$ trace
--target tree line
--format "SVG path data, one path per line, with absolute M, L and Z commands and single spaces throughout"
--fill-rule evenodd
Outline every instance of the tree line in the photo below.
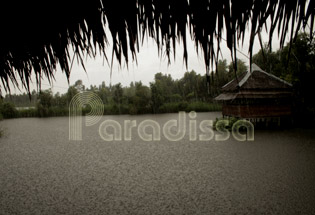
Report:
M 104 80 L 99 86 L 93 85 L 86 87 L 81 80 L 76 81 L 75 84 L 69 87 L 66 93 L 62 94 L 59 93 L 53 94 L 51 89 L 43 90 L 39 92 L 33 91 L 29 94 L 11 95 L 7 95 L 0 100 L 0 112 L 3 118 L 26 117 L 37 117 L 60 116 L 64 116 L 68 115 L 68 109 L 71 99 L 78 93 L 85 91 L 91 91 L 97 94 L 104 104 L 104 114 L 135 114 L 158 113 L 165 113 L 183 111 L 217 111 L 221 109 L 220 104 L 214 102 L 213 99 L 214 92 L 218 92 L 218 90 L 213 90 L 209 93 L 205 75 L 201 75 L 192 70 L 192 71 L 184 73 L 184 75 L 181 79 L 175 80 L 170 75 L 159 73 L 155 74 L 154 81 L 147 86 L 140 82 L 131 82 L 129 86 L 125 87 L 120 83 L 107 86 Z M 83 108 L 83 115 L 89 111 L 89 106 Z
M 162 113 L 184 111 L 213 111 L 220 110 L 220 105 L 213 100 L 220 92 L 221 87 L 229 81 L 235 78 L 235 74 L 239 74 L 247 71 L 248 67 L 244 61 L 237 59 L 237 71 L 235 72 L 232 63 L 228 64 L 226 59 L 217 61 L 216 70 L 210 73 L 210 86 L 207 85 L 207 79 L 206 75 L 197 74 L 194 70 L 184 73 L 183 77 L 175 80 L 168 74 L 159 73 L 155 74 L 154 80 L 147 86 L 140 82 L 131 82 L 130 86 L 124 87 L 120 83 L 113 85 L 106 85 L 104 80 L 99 86 L 93 85 L 86 87 L 81 80 L 76 81 L 74 85 L 70 86 L 65 94 L 56 93 L 54 95 L 51 90 L 44 90 L 39 92 L 33 91 L 29 94 L 13 95 L 7 95 L 0 100 L 0 113 L 3 118 L 24 117 L 67 116 L 69 104 L 74 95 L 83 91 L 91 91 L 96 93 L 101 99 L 104 105 L 104 114 L 131 114 Z M 301 33 L 293 44 L 287 44 L 282 50 L 272 51 L 267 45 L 253 56 L 253 62 L 267 72 L 275 75 L 293 84 L 294 96 L 294 110 L 298 116 L 306 117 L 312 121 L 315 121 L 315 100 L 311 89 L 312 83 L 315 79 L 315 43 L 307 34 Z M 83 115 L 89 111 L 89 107 L 83 108 Z M 32 107 L 26 109 L 22 107 Z

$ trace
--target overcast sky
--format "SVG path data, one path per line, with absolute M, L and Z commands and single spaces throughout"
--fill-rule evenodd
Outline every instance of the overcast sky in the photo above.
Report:
M 144 43 L 137 55 L 138 64 L 135 62 L 129 61 L 129 68 L 123 63 L 121 68 L 115 58 L 113 68 L 112 77 L 110 77 L 110 67 L 104 59 L 104 57 L 99 55 L 95 58 L 86 58 L 85 61 L 86 73 L 80 64 L 77 64 L 76 59 L 74 62 L 71 73 L 70 80 L 70 85 L 74 84 L 76 80 L 81 79 L 86 87 L 93 85 L 100 85 L 102 81 L 105 81 L 106 85 L 120 83 L 124 86 L 129 86 L 130 82 L 140 81 L 147 86 L 151 82 L 152 82 L 156 73 L 160 72 L 164 74 L 170 74 L 174 79 L 178 79 L 182 77 L 185 71 L 191 71 L 192 69 L 201 74 L 206 74 L 205 65 L 203 59 L 203 55 L 200 51 L 198 56 L 193 42 L 189 38 L 187 42 L 188 48 L 188 70 L 183 61 L 183 49 L 181 45 L 177 44 L 176 55 L 176 59 L 172 58 L 172 62 L 169 66 L 166 56 L 159 57 L 156 44 L 152 39 L 148 38 Z M 55 80 L 51 86 L 45 78 L 42 82 L 42 89 L 52 88 L 53 92 L 65 93 L 69 86 L 65 75 L 59 67 L 55 74 Z M 229 62 L 231 61 L 230 52 L 225 43 L 226 42 L 222 40 L 221 47 L 223 58 Z M 247 31 L 243 46 L 238 46 L 238 50 L 248 55 L 249 34 Z M 279 40 L 277 35 L 275 33 L 273 41 L 273 50 L 279 49 Z M 260 49 L 258 38 L 255 38 L 254 53 L 257 53 Z M 249 63 L 249 59 L 237 52 L 237 57 L 245 61 L 248 66 Z M 18 90 L 11 87 L 11 94 L 19 94 L 25 92 L 25 90 Z M 268 35 L 266 32 L 262 32 L 262 38 L 264 42 L 268 42 Z M 111 48 L 110 45 L 107 49 L 107 56 L 111 59 Z M 36 89 L 35 80 L 33 77 L 33 83 L 31 87 L 32 89 Z

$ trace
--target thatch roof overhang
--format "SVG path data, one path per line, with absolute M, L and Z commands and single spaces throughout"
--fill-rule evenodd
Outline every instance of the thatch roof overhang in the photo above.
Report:
M 31 74 L 35 74 L 37 83 L 45 76 L 49 80 L 54 79 L 54 72 L 59 64 L 61 68 L 69 79 L 72 63 L 76 59 L 84 66 L 82 58 L 86 55 L 95 56 L 99 51 L 107 58 L 105 50 L 109 45 L 108 41 L 112 41 L 112 53 L 120 63 L 129 61 L 128 52 L 134 61 L 143 40 L 146 36 L 152 37 L 156 42 L 160 53 L 165 53 L 170 58 L 176 51 L 176 41 L 182 42 L 184 49 L 183 57 L 187 64 L 188 53 L 186 44 L 187 36 L 191 36 L 195 43 L 197 52 L 202 51 L 207 70 L 217 59 L 220 49 L 220 42 L 224 39 L 231 52 L 233 59 L 236 60 L 236 46 L 239 41 L 243 43 L 248 26 L 250 30 L 249 51 L 251 57 L 255 37 L 265 25 L 269 29 L 270 41 L 275 30 L 280 34 L 280 45 L 284 44 L 287 32 L 292 39 L 302 27 L 310 26 L 310 32 L 313 32 L 315 9 L 315 1 L 309 0 L 245 0 L 240 4 L 240 0 L 200 0 L 196 1 L 186 0 L 124 0 L 107 1 L 103 0 L 77 1 L 72 0 L 64 1 L 32 1 L 2 1 L 0 17 L 1 26 L 0 43 L 0 78 L 5 89 L 9 91 L 9 81 L 17 87 L 20 78 L 24 88 L 29 89 Z M 268 20 L 271 25 L 266 25 Z M 104 29 L 109 28 L 109 33 Z
M 222 93 L 214 99 L 220 101 L 226 102 L 228 101 L 232 101 L 236 99 L 273 99 L 288 98 L 292 96 L 292 85 L 289 83 L 277 77 L 262 70 L 256 65 L 252 64 L 253 71 L 251 72 L 249 71 L 240 75 L 237 79 L 234 79 L 222 87 Z
M 247 92 L 229 93 L 223 93 L 216 97 L 215 100 L 222 101 L 229 101 L 237 99 L 275 99 L 288 98 L 292 96 L 292 93 L 287 91 L 282 92 L 280 91 L 272 92 L 274 91 L 264 92 L 257 91 L 255 92 Z

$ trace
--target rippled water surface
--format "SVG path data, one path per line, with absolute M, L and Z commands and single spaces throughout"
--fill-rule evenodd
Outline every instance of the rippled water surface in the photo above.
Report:
M 162 126 L 166 121 L 178 118 L 177 114 L 125 116 L 106 116 L 96 125 L 89 127 L 83 127 L 83 141 L 69 141 L 69 118 L 25 119 L 2 120 L 0 126 L 5 129 L 5 136 L 0 139 L 0 214 L 315 214 L 315 129 L 297 129 L 270 131 L 255 131 L 255 142 L 239 142 L 231 138 L 225 142 L 207 141 L 189 141 L 188 134 L 180 141 L 170 142 L 162 134 L 160 141 L 146 142 L 141 139 L 134 128 L 131 141 L 123 141 L 104 142 L 98 132 L 100 123 L 107 119 L 114 119 L 123 126 L 123 120 L 136 120 L 137 124 L 147 119 L 155 120 Z M 215 119 L 220 113 L 198 113 L 197 124 L 203 119 Z M 187 130 L 189 124 L 187 115 Z

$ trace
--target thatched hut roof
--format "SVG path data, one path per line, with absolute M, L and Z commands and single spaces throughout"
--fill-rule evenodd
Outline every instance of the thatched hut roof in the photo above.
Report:
M 282 98 L 286 98 L 292 96 L 292 85 L 289 83 L 275 76 L 264 71 L 255 64 L 252 64 L 252 71 L 245 72 L 222 87 L 221 94 L 215 98 L 215 100 L 222 101 L 228 101 L 236 99 L 251 99 Z
M 131 52 L 134 60 L 144 37 L 149 36 L 154 38 L 160 51 L 165 50 L 168 57 L 176 51 L 175 40 L 182 42 L 184 46 L 184 53 L 183 58 L 187 61 L 188 56 L 186 42 L 189 33 L 194 41 L 197 49 L 201 49 L 207 69 L 217 58 L 220 47 L 216 46 L 224 37 L 234 59 L 236 58 L 236 46 L 239 40 L 243 42 L 247 26 L 251 29 L 250 45 L 249 52 L 251 53 L 255 36 L 270 19 L 269 33 L 271 38 L 275 29 L 280 35 L 280 43 L 282 46 L 290 24 L 291 30 L 291 38 L 311 20 L 310 29 L 312 33 L 314 22 L 314 9 L 315 1 L 309 0 L 246 0 L 241 3 L 237 0 L 132 0 L 124 1 L 120 0 L 110 1 L 101 0 L 81 1 L 33 1 L 2 1 L 1 6 L 0 20 L 1 24 L 0 65 L 0 77 L 5 89 L 9 90 L 9 84 L 10 79 L 17 86 L 19 78 L 28 90 L 31 73 L 35 73 L 37 84 L 44 77 L 52 79 L 58 63 L 68 78 L 70 73 L 73 61 L 76 57 L 83 65 L 82 56 L 87 55 L 95 56 L 98 51 L 105 53 L 109 37 L 113 42 L 113 54 L 120 63 L 124 60 L 128 63 L 128 52 Z M 69 56 L 71 48 L 76 56 Z M 110 35 L 106 34 L 105 27 L 109 29 Z

